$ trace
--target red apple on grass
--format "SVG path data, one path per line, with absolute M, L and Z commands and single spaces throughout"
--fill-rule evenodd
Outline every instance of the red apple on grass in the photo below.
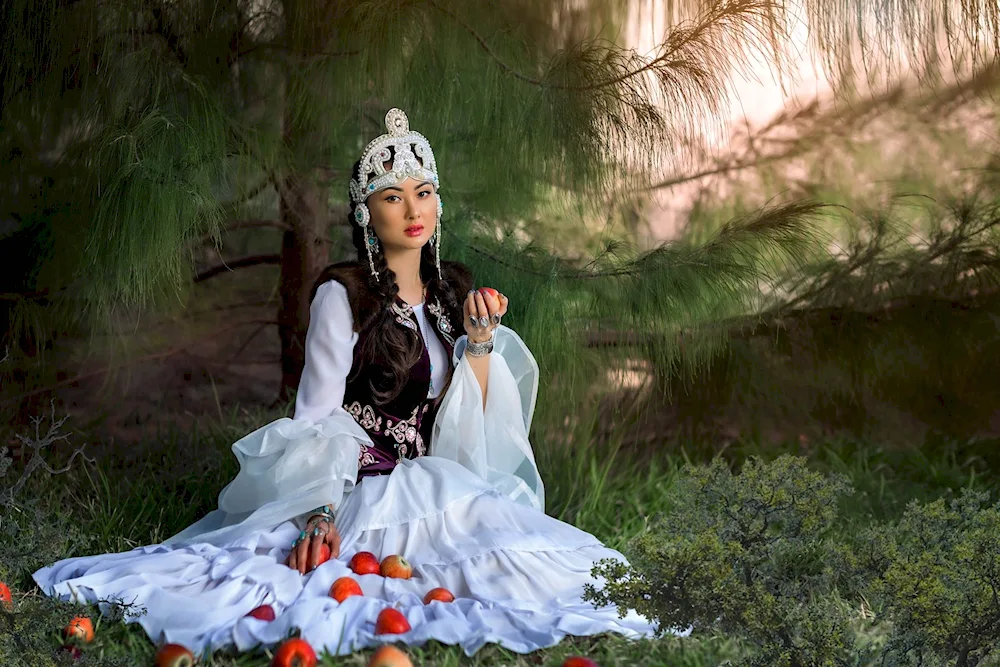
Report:
M 257 607 L 249 612 L 246 616 L 251 616 L 258 619 L 266 621 L 271 621 L 275 620 L 276 616 L 273 606 L 265 604 Z
M 0 581 L 0 603 L 6 610 L 13 610 L 13 604 L 11 592 L 8 586 L 4 582 Z
M 390 578 L 411 579 L 413 568 L 401 555 L 390 555 L 383 560 L 381 564 L 380 569 L 382 576 Z
M 425 605 L 435 600 L 436 600 L 448 603 L 455 601 L 455 597 L 448 589 L 439 587 L 428 591 L 423 600 Z
M 580 656 L 570 656 L 564 660 L 561 667 L 599 667 L 599 665 L 594 661 L 588 658 Z
M 381 611 L 377 617 L 375 634 L 403 634 L 411 629 L 409 622 L 401 612 L 394 608 L 386 608 Z
M 271 665 L 274 667 L 314 667 L 317 663 L 317 657 L 312 647 L 304 640 L 300 638 L 292 638 L 284 642 L 274 654 Z
M 362 596 L 363 592 L 359 584 L 353 579 L 349 577 L 341 577 L 334 581 L 329 592 L 329 596 L 340 602 L 342 602 L 349 597 L 357 595 Z
M 413 667 L 413 663 L 406 653 L 394 646 L 388 645 L 384 645 L 376 651 L 368 662 L 367 667 Z
M 358 552 L 352 558 L 349 565 L 350 569 L 356 574 L 360 575 L 369 574 L 380 574 L 380 565 L 378 560 L 375 555 L 370 552 Z
M 64 638 L 77 640 L 87 644 L 92 641 L 94 637 L 94 630 L 92 621 L 87 617 L 74 617 L 63 630 Z
M 155 667 L 192 667 L 195 663 L 195 659 L 191 651 L 182 645 L 174 644 L 166 644 L 157 651 L 154 663 Z

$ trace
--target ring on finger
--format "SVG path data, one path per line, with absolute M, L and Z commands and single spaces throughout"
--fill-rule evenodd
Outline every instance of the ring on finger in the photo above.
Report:
M 489 326 L 489 320 L 490 319 L 485 316 L 481 316 L 478 322 L 478 326 L 482 328 L 485 328 Z
M 492 318 L 493 324 L 498 325 L 500 324 L 501 320 L 501 315 L 498 313 L 493 313 Z
M 312 534 L 314 536 L 324 536 L 328 533 L 325 531 L 321 531 L 319 527 L 318 526 L 313 529 Z

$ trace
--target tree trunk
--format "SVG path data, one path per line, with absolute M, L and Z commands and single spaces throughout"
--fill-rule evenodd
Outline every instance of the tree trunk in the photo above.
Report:
M 321 271 L 329 262 L 330 244 L 328 238 L 330 215 L 326 201 L 326 193 L 312 175 L 303 174 L 285 178 L 281 188 L 281 200 L 280 209 L 281 221 L 290 227 L 283 235 L 280 277 L 280 303 L 278 315 L 282 373 L 278 401 L 288 401 L 298 386 L 304 363 L 304 341 L 309 322 L 310 295 L 311 287 Z

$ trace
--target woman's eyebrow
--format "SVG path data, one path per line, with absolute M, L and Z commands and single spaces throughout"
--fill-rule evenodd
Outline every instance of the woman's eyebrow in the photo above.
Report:
M 383 189 L 383 191 L 391 190 L 402 193 L 403 191 L 402 189 L 396 186 L 388 186 Z M 431 181 L 424 181 L 417 185 L 415 189 L 418 189 L 426 185 L 432 185 Z

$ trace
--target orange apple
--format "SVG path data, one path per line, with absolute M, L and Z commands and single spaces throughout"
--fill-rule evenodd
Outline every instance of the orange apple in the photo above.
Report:
M 377 617 L 375 634 L 403 634 L 411 629 L 409 622 L 401 612 L 394 608 L 386 608 L 381 611 Z
M 192 667 L 195 663 L 195 659 L 191 651 L 182 645 L 174 644 L 166 644 L 157 651 L 154 663 L 155 667 Z
M 431 590 L 426 594 L 423 601 L 425 605 L 430 603 L 432 601 L 436 600 L 449 603 L 455 601 L 455 596 L 446 588 L 439 587 Z
M 63 635 L 68 639 L 75 639 L 87 643 L 91 642 L 94 637 L 94 630 L 92 621 L 87 617 L 74 617 L 63 630 Z
M 350 569 L 356 574 L 362 575 L 367 574 L 380 574 L 380 568 L 379 562 L 375 555 L 370 552 L 358 552 L 352 558 L 349 565 Z
M 561 667 L 599 667 L 596 662 L 588 658 L 580 656 L 570 656 L 564 660 Z
M 413 568 L 401 555 L 390 555 L 383 560 L 381 564 L 380 569 L 382 576 L 390 578 L 411 579 Z
M 0 605 L 1 603 L 6 610 L 13 610 L 13 604 L 11 592 L 8 586 L 4 582 L 0 581 Z
M 362 596 L 363 592 L 359 584 L 353 579 L 349 577 L 341 577 L 334 581 L 329 592 L 330 596 L 339 602 L 343 602 L 347 598 L 351 596 Z
M 285 641 L 274 654 L 271 665 L 274 667 L 314 667 L 317 663 L 317 657 L 312 647 L 304 640 L 300 638 L 293 638 Z
M 388 645 L 382 645 L 372 656 L 366 667 L 413 667 L 413 663 L 406 653 L 394 646 Z
M 246 616 L 251 616 L 258 619 L 266 621 L 271 621 L 275 620 L 276 616 L 273 606 L 265 604 L 257 607 L 249 612 Z

